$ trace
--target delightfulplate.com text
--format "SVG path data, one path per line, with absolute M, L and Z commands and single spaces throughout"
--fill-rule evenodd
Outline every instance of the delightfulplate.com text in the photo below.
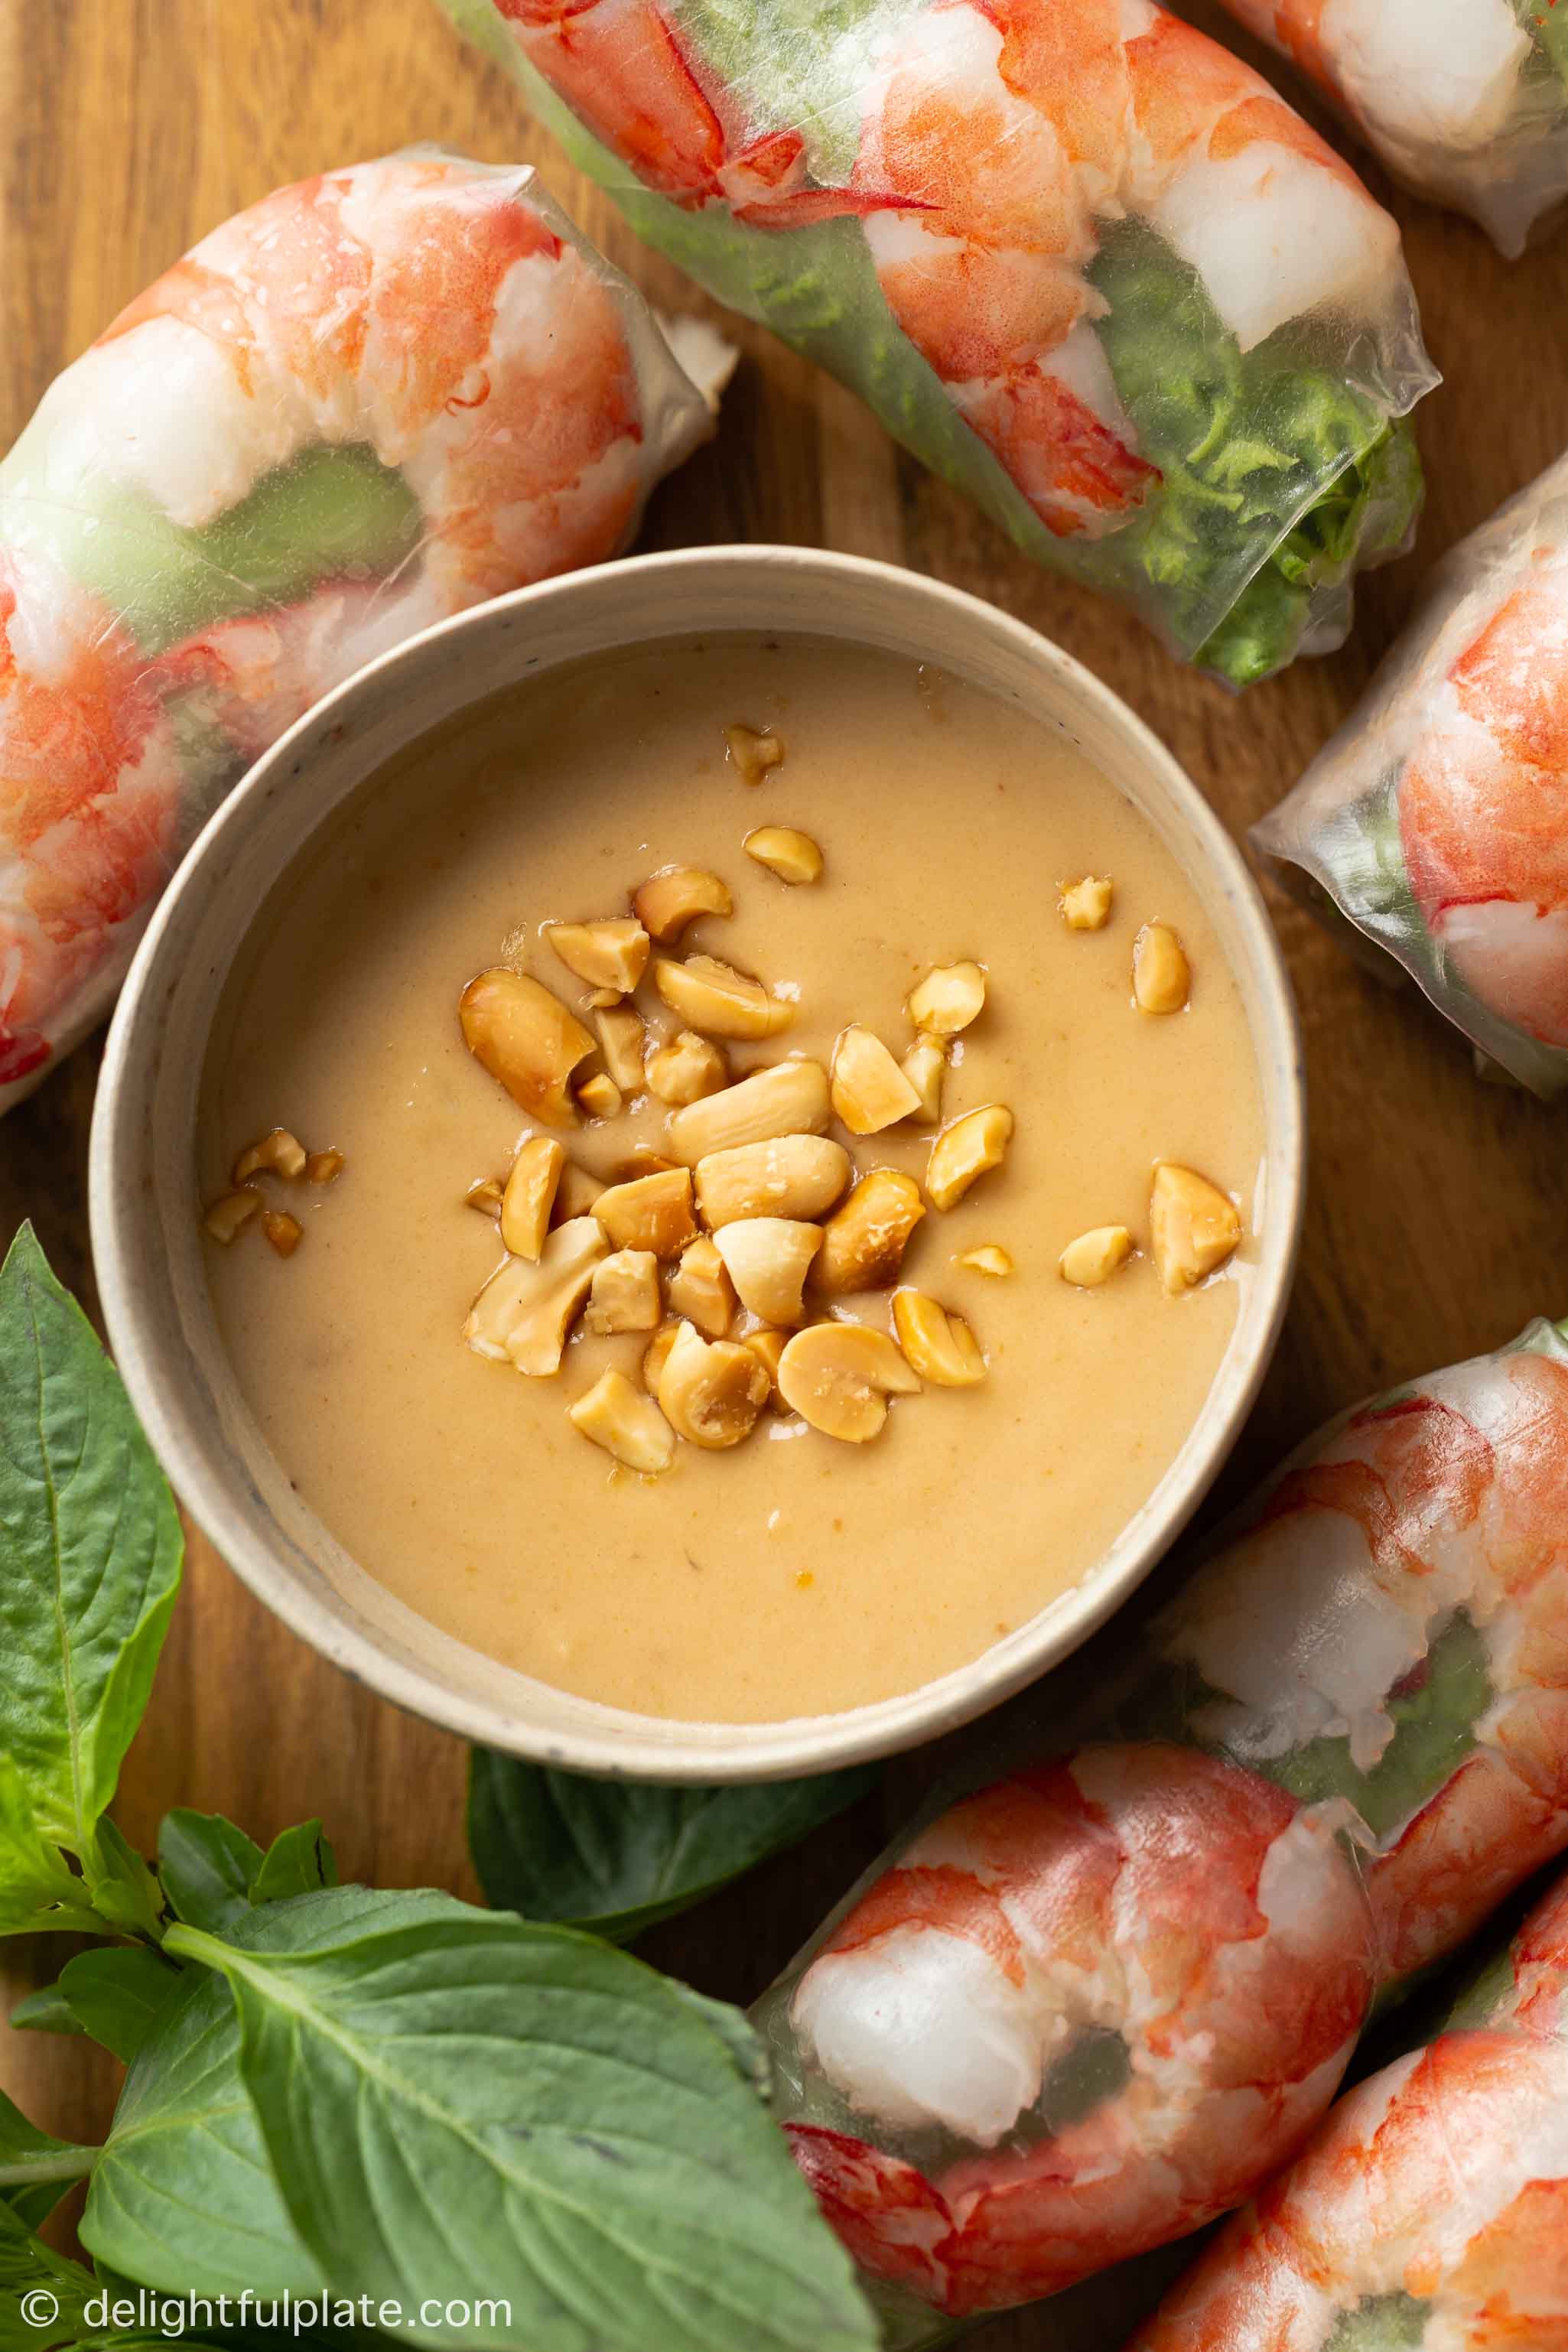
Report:
M 331 2295 L 261 2298 L 248 2289 L 237 2295 L 176 2297 L 142 2287 L 134 2295 L 100 2293 L 88 2298 L 82 2311 L 86 2325 L 94 2329 L 132 2329 L 173 2338 L 214 2328 L 249 2326 L 297 2336 L 316 2328 L 355 2327 L 479 2330 L 510 2328 L 511 2304 L 506 2299 L 427 2299 L 412 2307 L 397 2300 Z M 57 2298 L 46 2290 L 37 2290 L 23 2299 L 22 2314 L 31 2326 L 51 2328 L 60 2310 Z

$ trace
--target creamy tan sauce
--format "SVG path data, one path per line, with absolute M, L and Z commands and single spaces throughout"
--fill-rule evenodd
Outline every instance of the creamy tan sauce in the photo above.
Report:
M 1251 1244 L 1199 1292 L 1169 1299 L 1144 1254 L 1100 1290 L 1076 1291 L 1058 1277 L 1057 1255 L 1084 1227 L 1122 1222 L 1145 1242 L 1151 1163 L 1168 1156 L 1203 1170 L 1250 1211 L 1263 1140 L 1258 1080 L 1239 993 L 1194 891 L 1147 825 L 1069 744 L 999 702 L 893 659 L 837 646 L 730 641 L 604 662 L 517 688 L 402 756 L 279 893 L 230 992 L 208 1076 L 201 1176 L 214 1192 L 239 1147 L 277 1122 L 348 1159 L 330 1191 L 271 1184 L 306 1231 L 287 1262 L 253 1228 L 210 1255 L 214 1300 L 244 1395 L 268 1444 L 306 1501 L 365 1570 L 437 1627 L 508 1664 L 582 1696 L 663 1717 L 755 1721 L 842 1709 L 904 1692 L 972 1659 L 1084 1575 L 1153 1489 L 1194 1423 L 1228 1343 Z M 464 1348 L 465 1312 L 500 1255 L 495 1224 L 463 1204 L 472 1181 L 505 1172 L 524 1128 L 519 1110 L 464 1049 L 455 1010 L 464 982 L 507 950 L 578 1008 L 584 993 L 538 938 L 542 923 L 625 913 L 628 888 L 672 859 L 713 868 L 734 891 L 734 919 L 700 923 L 684 942 L 800 989 L 800 1019 L 776 1044 L 730 1048 L 735 1076 L 795 1049 L 822 1057 L 852 1019 L 905 1048 L 904 996 L 931 964 L 974 957 L 989 971 L 988 1006 L 952 1056 L 943 1118 L 995 1099 L 1017 1118 L 1006 1166 L 916 1230 L 903 1275 L 969 1318 L 989 1361 L 985 1384 L 896 1402 L 881 1437 L 853 1448 L 771 1413 L 731 1453 L 679 1449 L 674 1472 L 654 1482 L 617 1468 L 568 1423 L 564 1408 L 611 1362 L 636 1377 L 644 1338 L 574 1339 L 559 1378 L 534 1381 Z M 1141 921 L 1173 923 L 1195 974 L 1188 1010 L 1154 1019 L 1131 1007 L 1130 954 Z M 742 854 L 743 834 L 764 821 L 805 828 L 826 852 L 819 885 L 788 888 Z M 722 728 L 734 719 L 780 730 L 787 761 L 752 790 L 726 761 Z M 1114 877 L 1115 912 L 1104 931 L 1070 933 L 1056 910 L 1058 886 L 1089 871 Z M 600 1176 L 664 1118 L 652 1110 L 568 1138 L 573 1154 Z M 900 1128 L 852 1143 L 856 1163 L 923 1170 L 931 1131 Z M 960 1252 L 1002 1243 L 1017 1270 L 1001 1281 L 954 1265 Z M 886 1328 L 885 1296 L 846 1303 Z

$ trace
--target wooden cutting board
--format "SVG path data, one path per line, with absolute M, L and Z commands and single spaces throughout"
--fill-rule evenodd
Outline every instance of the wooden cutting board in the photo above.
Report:
M 534 159 L 584 228 L 664 307 L 704 309 L 670 267 L 638 247 L 604 195 L 563 166 L 497 73 L 466 51 L 426 0 L 0 0 L 0 437 L 10 442 L 49 381 L 122 304 L 209 226 L 279 183 L 425 138 L 496 160 Z M 994 600 L 1066 646 L 1128 698 L 1172 746 L 1237 834 L 1278 799 L 1344 713 L 1410 607 L 1430 562 L 1568 445 L 1568 233 L 1510 268 L 1466 225 L 1396 198 L 1433 352 L 1449 379 L 1416 419 L 1431 488 L 1419 551 L 1363 587 L 1353 643 L 1237 700 L 1179 669 L 1121 614 L 1026 565 L 964 502 L 900 455 L 852 398 L 755 330 L 729 323 L 745 352 L 716 442 L 657 495 L 643 540 L 648 548 L 746 539 L 826 546 L 901 562 Z M 1568 1313 L 1563 1112 L 1474 1079 L 1468 1051 L 1415 997 L 1369 980 L 1295 908 L 1275 907 L 1301 1004 L 1311 1094 L 1311 1194 L 1297 1298 L 1264 1396 L 1215 1502 L 1229 1500 L 1320 1420 L 1363 1392 L 1502 1341 L 1535 1312 Z M 312 1812 L 324 1816 L 347 1875 L 476 1893 L 462 1840 L 463 1748 L 345 1682 L 270 1619 L 195 1537 L 184 1593 L 118 1813 L 142 1845 L 172 1802 L 226 1811 L 261 1839 Z M 754 1996 L 870 1855 L 930 1767 L 914 1758 L 893 1767 L 885 1793 L 809 1845 L 647 1940 L 648 1957 L 737 2001 Z M 97 1054 L 88 1048 L 0 1127 L 0 1245 L 30 1215 L 60 1274 L 93 1304 L 83 1180 Z M 115 2064 L 80 2042 L 0 2035 L 0 2083 L 39 2124 L 76 2140 L 101 2135 L 118 2086 Z M 59 1942 L 0 1946 L 5 2005 L 58 1968 Z M 1063 2340 L 1057 2315 L 1045 2307 L 992 2324 L 994 2352 L 1041 2352 Z

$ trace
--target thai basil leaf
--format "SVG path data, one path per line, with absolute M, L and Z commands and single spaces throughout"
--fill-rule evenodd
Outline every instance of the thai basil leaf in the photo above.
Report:
M 110 1818 L 105 1817 L 98 1826 L 96 1860 L 91 1881 L 92 1904 L 101 1921 L 122 1935 L 161 1937 L 164 1906 L 159 1884 L 146 1864 L 129 1843 Z
M 83 1882 L 71 1872 L 58 1848 L 38 1831 L 27 1786 L 15 1760 L 0 1748 L 0 1936 L 57 1928 L 89 1934 L 102 1933 L 102 1923 L 91 1907 Z
M 226 1975 L 241 2020 L 243 2074 L 294 2224 L 341 2293 L 403 2302 L 472 2297 L 476 2280 L 510 2310 L 508 2321 L 405 2331 L 416 2341 L 531 2352 L 870 2352 L 878 2335 L 843 2250 L 819 2216 L 779 2134 L 738 2070 L 733 2035 L 724 2041 L 653 1970 L 589 1937 L 446 1901 L 411 1922 L 395 1896 L 348 1905 L 336 1889 L 257 1912 L 239 1948 L 183 1927 L 170 1930 L 170 1948 Z
M 0 2352 L 38 2352 L 38 2347 L 73 2343 L 91 2334 L 84 2313 L 97 2284 L 88 2269 L 58 2254 L 41 2242 L 20 2213 L 0 2199 Z
M 475 1865 L 489 1901 L 534 1920 L 579 1927 L 616 1941 L 626 1941 L 805 1836 L 877 1785 L 876 1769 L 861 1769 L 763 1784 L 686 1788 L 596 1780 L 532 1765 L 487 1748 L 473 1749 L 467 1828 Z
M 261 1847 L 225 1818 L 177 1808 L 165 1815 L 158 1832 L 159 1870 L 165 1895 L 177 1916 L 189 1924 L 221 1935 L 250 1907 L 250 1889 L 265 1861 Z
M 0 1754 L 11 1767 L 0 1801 L 0 1927 L 14 1927 L 27 1906 L 54 1914 L 44 1924 L 79 1927 L 82 1904 L 103 1864 L 97 1835 L 128 1744 L 141 1719 L 178 1582 L 183 1545 L 173 1499 L 110 1363 L 79 1308 L 52 1276 L 30 1226 L 22 1226 L 0 1271 Z M 39 1867 L 39 1847 L 63 1849 L 79 1862 L 89 1885 L 63 1897 L 54 1871 Z
M 84 2031 L 129 2065 L 183 1984 L 183 1970 L 146 1946 L 104 1948 L 81 1955 L 68 1963 L 59 1979 L 59 1991 Z
M 89 2174 L 97 2159 L 99 2149 L 57 2140 L 33 2126 L 4 2094 L 0 2092 L 0 2200 L 26 2230 L 39 2228 L 70 2183 Z
M 318 1818 L 281 1832 L 266 1853 L 248 1892 L 251 1904 L 259 1905 L 336 1886 L 339 1882 L 335 1857 Z
M 10 2012 L 9 2022 L 13 2029 L 79 2035 L 85 2034 L 85 2029 L 66 2000 L 58 1982 L 39 1989 L 18 2001 Z

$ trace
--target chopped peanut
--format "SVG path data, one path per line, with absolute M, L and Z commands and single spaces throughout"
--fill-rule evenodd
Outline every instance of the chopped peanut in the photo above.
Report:
M 933 1206 L 943 1211 L 952 1208 L 979 1177 L 1001 1164 L 1016 1126 L 1012 1112 L 1001 1105 L 989 1105 L 963 1116 L 942 1131 L 932 1144 L 925 1187 Z
M 630 1181 L 647 1175 L 672 1171 L 679 1164 L 667 1156 L 646 1146 L 637 1146 L 614 1164 L 613 1179 L 617 1183 Z
M 1058 908 L 1068 929 L 1079 930 L 1095 930 L 1104 928 L 1110 919 L 1113 898 L 1113 885 L 1110 877 L 1088 876 L 1062 887 L 1058 898 Z
M 712 1239 L 703 1235 L 689 1244 L 668 1279 L 667 1291 L 669 1307 L 710 1339 L 720 1339 L 728 1329 L 735 1308 L 735 1294 L 728 1271 Z
M 921 1035 L 901 1058 L 900 1068 L 918 1097 L 918 1108 L 908 1115 L 919 1124 L 934 1125 L 940 1121 L 942 1096 L 948 1052 L 944 1041 L 935 1036 Z
M 663 1367 L 681 1326 L 679 1322 L 672 1320 L 661 1325 L 645 1350 L 641 1364 L 641 1374 L 645 1387 L 652 1397 L 658 1398 Z
M 549 1126 L 571 1126 L 577 1115 L 567 1086 L 572 1071 L 595 1048 L 593 1036 L 553 994 L 534 979 L 505 967 L 495 967 L 480 973 L 464 989 L 458 1004 L 465 1042 L 484 1068 L 501 1084 L 523 1110 Z
M 633 1006 L 618 1003 L 597 1010 L 595 1022 L 607 1074 L 616 1086 L 627 1095 L 639 1093 L 645 1086 L 644 1057 L 646 1030 L 642 1016 Z
M 601 1260 L 595 1268 L 589 1299 L 584 1317 L 584 1328 L 598 1336 L 656 1329 L 662 1312 L 658 1267 L 659 1263 L 651 1251 L 621 1248 Z
M 690 1030 L 680 1030 L 672 1041 L 658 1049 L 647 1060 L 646 1073 L 647 1087 L 659 1100 L 677 1108 L 687 1106 L 728 1086 L 728 1066 L 721 1046 Z
M 536 1264 L 540 1258 L 567 1157 L 563 1146 L 552 1138 L 533 1135 L 522 1143 L 508 1176 L 500 1211 L 501 1239 L 509 1253 Z
M 308 1170 L 308 1155 L 294 1135 L 285 1128 L 276 1127 L 239 1155 L 231 1172 L 231 1183 L 240 1188 L 259 1171 L 271 1171 L 289 1181 L 299 1180 Z
M 679 1160 L 692 1165 L 717 1152 L 795 1133 L 819 1133 L 828 1126 L 830 1112 L 828 1078 L 820 1063 L 803 1057 L 789 1057 L 675 1112 L 668 1120 L 669 1147 Z
M 755 829 L 743 838 L 742 847 L 746 854 L 775 875 L 783 882 L 794 886 L 817 882 L 824 869 L 824 856 L 819 845 L 809 835 L 791 827 L 767 826 Z
M 986 981 L 983 967 L 970 960 L 947 967 L 933 968 L 909 996 L 906 1010 L 918 1032 L 949 1038 L 967 1028 L 978 1015 L 985 1003 Z
M 1151 1229 L 1153 1252 L 1165 1292 L 1174 1297 L 1193 1287 L 1229 1257 L 1242 1239 L 1241 1215 L 1228 1196 L 1187 1166 L 1162 1161 L 1156 1167 L 1151 1195 Z
M 504 1187 L 495 1179 L 478 1180 L 469 1186 L 464 1197 L 466 1205 L 493 1218 L 499 1218 L 504 1197 Z
M 1133 954 L 1133 989 L 1138 1008 L 1150 1014 L 1171 1014 L 1184 1008 L 1190 993 L 1190 967 L 1176 933 L 1164 923 L 1154 922 L 1144 925 L 1137 935 Z
M 742 723 L 729 725 L 724 730 L 729 757 L 747 786 L 760 785 L 763 773 L 782 764 L 785 756 L 785 747 L 782 739 L 771 730 L 760 731 Z
M 631 899 L 636 914 L 652 939 L 662 946 L 675 941 L 689 923 L 707 914 L 728 919 L 734 911 L 730 889 L 719 877 L 706 870 L 673 864 L 659 870 L 641 885 Z
M 589 1008 L 596 1012 L 625 1003 L 625 996 L 623 991 L 608 986 L 593 989 L 588 992 L 586 1002 Z
M 334 1147 L 308 1155 L 305 1165 L 305 1180 L 312 1186 L 324 1187 L 333 1182 L 345 1166 L 345 1155 Z
M 836 1041 L 831 1063 L 831 1100 L 835 1114 L 853 1134 L 865 1135 L 879 1131 L 921 1109 L 921 1097 L 881 1039 L 861 1024 L 851 1024 L 842 1031 Z
M 888 1416 L 887 1395 L 919 1393 L 921 1381 L 887 1335 L 848 1322 L 826 1321 L 795 1333 L 781 1351 L 777 1385 L 786 1405 L 821 1433 L 848 1443 L 865 1443 L 879 1434 Z
M 561 1176 L 552 1213 L 552 1222 L 553 1225 L 590 1213 L 606 1189 L 603 1182 L 577 1162 L 569 1160 Z
M 606 1370 L 591 1388 L 568 1409 L 568 1418 L 584 1436 L 611 1454 L 617 1462 L 646 1475 L 658 1475 L 668 1470 L 675 1456 L 675 1433 L 652 1397 L 640 1394 L 621 1370 Z
M 742 1307 L 769 1325 L 793 1327 L 805 1320 L 802 1297 L 806 1274 L 822 1244 L 823 1234 L 817 1224 L 773 1216 L 741 1219 L 726 1225 L 715 1235 L 715 1244 Z
M 542 935 L 557 957 L 579 978 L 596 990 L 614 989 L 626 995 L 637 988 L 647 967 L 651 943 L 647 931 L 636 918 L 610 918 L 585 923 L 549 923 Z
M 1131 1233 L 1122 1225 L 1110 1225 L 1089 1230 L 1077 1237 L 1062 1251 L 1058 1263 L 1061 1277 L 1077 1287 L 1096 1287 L 1107 1281 L 1131 1256 L 1133 1246 Z
M 712 1232 L 743 1218 L 768 1217 L 801 1220 L 816 1218 L 832 1207 L 850 1180 L 853 1165 L 842 1146 L 822 1136 L 800 1134 L 777 1137 L 703 1156 L 694 1171 L 699 1214 Z
M 999 1244 L 984 1244 L 958 1255 L 954 1262 L 961 1266 L 996 1278 L 1010 1276 L 1015 1271 L 1014 1260 L 1008 1252 Z
M 204 1212 L 204 1224 L 210 1236 L 223 1245 L 230 1244 L 246 1223 L 263 1208 L 263 1196 L 256 1187 L 245 1186 L 231 1191 L 214 1200 Z
M 280 1256 L 287 1258 L 294 1254 L 303 1238 L 303 1228 L 300 1222 L 289 1213 L 267 1210 L 261 1215 L 261 1229 L 267 1240 Z
M 606 1072 L 598 1072 L 584 1079 L 576 1088 L 576 1098 L 581 1108 L 592 1120 L 605 1120 L 618 1116 L 623 1105 L 621 1090 Z
M 750 1433 L 768 1397 L 770 1384 L 765 1366 L 750 1348 L 721 1339 L 710 1343 L 688 1321 L 679 1325 L 659 1375 L 658 1405 L 675 1431 L 688 1441 L 710 1451 L 739 1444 Z
M 603 1229 L 593 1217 L 580 1217 L 556 1227 L 547 1237 L 538 1264 L 509 1256 L 477 1296 L 464 1328 L 464 1339 L 474 1351 L 497 1361 L 510 1360 L 520 1371 L 533 1377 L 549 1377 L 559 1370 L 569 1328 L 588 1293 L 595 1266 L 609 1249 Z
M 764 1327 L 743 1334 L 740 1342 L 759 1358 L 768 1373 L 770 1383 L 770 1402 L 775 1412 L 787 1412 L 778 1387 L 778 1369 L 784 1349 L 791 1335 L 789 1331 Z
M 651 1250 L 658 1258 L 672 1258 L 697 1234 L 697 1225 L 692 1212 L 692 1179 L 685 1168 L 657 1172 L 613 1186 L 601 1193 L 593 1204 L 593 1213 L 616 1247 Z
M 911 1288 L 897 1289 L 892 1301 L 894 1326 L 898 1342 L 912 1370 L 940 1386 L 959 1387 L 979 1384 L 985 1377 L 984 1359 L 967 1322 L 928 1295 Z
M 864 1176 L 824 1226 L 824 1245 L 812 1272 L 813 1287 L 833 1296 L 889 1286 L 897 1278 L 910 1234 L 926 1212 L 918 1183 L 902 1171 L 878 1167 Z
M 761 981 L 714 958 L 699 955 L 681 961 L 660 958 L 654 965 L 654 982 L 659 996 L 683 1024 L 703 1034 L 730 1038 L 759 1039 L 777 1034 L 795 1022 L 795 1005 L 771 995 Z

